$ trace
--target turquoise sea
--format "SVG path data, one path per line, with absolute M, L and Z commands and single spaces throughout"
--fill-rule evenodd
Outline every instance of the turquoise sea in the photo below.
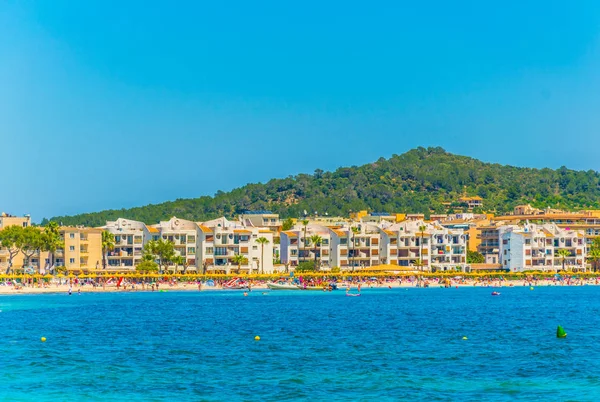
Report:
M 499 297 L 492 297 L 490 288 L 364 289 L 361 297 L 345 297 L 344 292 L 254 291 L 246 298 L 240 291 L 186 292 L 151 292 L 69 295 L 0 296 L 0 400 L 21 401 L 113 400 L 176 401 L 384 400 L 575 400 L 600 400 L 600 287 L 576 287 L 503 288 Z M 557 339 L 555 335 L 559 323 L 568 331 L 567 339 Z

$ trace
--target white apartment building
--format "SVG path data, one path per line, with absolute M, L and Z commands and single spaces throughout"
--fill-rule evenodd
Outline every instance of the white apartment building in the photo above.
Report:
M 526 223 L 522 226 L 510 226 L 500 227 L 500 259 L 502 267 L 513 272 L 521 272 L 529 270 L 551 271 L 563 269 L 563 259 L 558 253 L 559 249 L 569 251 L 569 256 L 564 258 L 564 267 L 568 270 L 585 270 L 586 264 L 586 247 L 584 235 L 582 231 L 569 230 L 563 229 L 552 223 L 540 225 Z
M 270 211 L 245 211 L 239 218 L 241 223 L 245 226 L 252 226 L 265 229 L 268 229 L 274 232 L 278 232 L 280 225 L 281 227 L 281 222 L 278 214 L 275 214 Z
M 352 226 L 346 226 L 339 228 L 330 228 L 331 238 L 330 261 L 331 267 L 339 267 L 342 269 L 356 270 L 378 265 L 380 264 L 380 231 L 377 225 L 363 224 L 356 224 Z
M 259 272 L 270 273 L 274 272 L 273 255 L 273 245 L 274 233 L 270 230 L 245 225 L 240 222 L 232 222 L 223 217 L 210 221 L 198 223 L 198 237 L 199 245 L 197 255 L 199 269 L 208 272 L 221 272 L 230 273 L 238 271 L 238 265 L 233 260 L 236 255 L 243 255 L 245 259 L 240 268 L 240 272 L 247 273 L 251 272 L 255 273 Z M 261 245 L 257 240 L 263 236 L 268 242 Z
M 381 228 L 382 239 L 381 258 L 382 262 L 402 266 L 434 271 L 444 271 L 458 268 L 466 270 L 467 237 L 462 229 L 451 229 L 445 228 L 436 222 L 428 223 L 421 221 L 406 221 L 390 226 Z M 423 227 L 423 232 L 419 229 Z
M 158 230 L 162 239 L 173 243 L 176 255 L 184 257 L 189 272 L 197 269 L 197 250 L 199 243 L 198 237 L 199 227 L 195 222 L 173 217 L 167 221 L 161 221 L 159 224 L 151 226 Z M 182 265 L 177 268 L 183 270 Z M 174 265 L 169 269 L 175 269 Z
M 298 225 L 288 231 L 284 231 L 280 233 L 280 256 L 282 264 L 294 267 L 304 261 L 315 261 L 315 255 L 320 270 L 329 270 L 331 267 L 330 262 L 331 240 L 331 232 L 327 227 L 315 224 L 307 224 L 305 233 L 303 225 Z M 311 242 L 311 237 L 315 235 L 320 236 L 322 240 L 320 244 L 315 244 Z M 306 236 L 306 243 L 304 240 Z
M 142 259 L 144 245 L 149 241 L 153 239 L 158 239 L 160 234 L 158 229 L 148 226 L 142 222 L 121 218 L 114 221 L 109 221 L 101 228 L 111 233 L 115 236 L 115 245 L 114 250 L 109 251 L 107 257 L 107 268 L 128 268 L 132 269 L 140 263 Z

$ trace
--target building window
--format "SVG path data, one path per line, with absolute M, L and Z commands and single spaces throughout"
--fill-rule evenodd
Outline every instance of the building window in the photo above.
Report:
M 258 250 L 258 246 L 254 245 L 256 246 L 253 246 L 253 250 Z
M 74 258 L 70 258 L 69 262 L 71 263 L 69 264 L 74 264 L 75 263 L 75 259 Z
M 213 254 L 213 247 L 206 247 L 206 254 Z
M 187 249 L 187 253 L 190 254 L 195 254 L 196 251 L 194 250 L 196 250 L 195 247 L 188 247 Z
M 22 224 L 23 227 L 27 227 L 28 223 L 27 225 L 27 222 L 23 222 L 23 226 Z
M 187 241 L 187 243 L 191 243 L 192 244 L 196 242 L 196 237 L 194 236 L 188 236 Z
M 75 248 L 72 244 L 69 248 L 70 251 L 75 251 Z
M 294 256 L 296 256 L 298 254 L 298 250 L 294 249 L 291 250 L 291 255 Z
M 75 238 L 75 234 L 74 233 L 70 233 L 69 236 L 70 239 L 74 239 Z

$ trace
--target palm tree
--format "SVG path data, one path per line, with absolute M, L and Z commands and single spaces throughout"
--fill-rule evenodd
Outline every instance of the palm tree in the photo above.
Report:
M 115 235 L 107 231 L 103 231 L 102 233 L 102 237 L 103 269 L 106 269 L 107 259 L 107 253 L 115 248 Z
M 185 269 L 186 259 L 184 256 L 180 255 L 176 255 L 172 260 L 172 262 L 175 266 L 175 272 L 176 274 L 179 266 L 180 265 L 184 267 L 184 272 L 185 274 Z
M 319 271 L 319 268 L 317 264 L 317 249 L 321 244 L 323 240 L 321 236 L 320 236 L 316 234 L 310 237 L 311 244 L 312 243 L 313 243 L 314 251 L 314 265 L 315 271 Z
M 598 271 L 597 270 L 597 264 L 599 260 L 600 262 L 600 249 L 598 248 L 591 248 L 588 254 L 588 258 L 592 263 L 592 267 L 594 272 Z
M 304 227 L 304 231 L 303 248 L 303 262 L 305 261 L 306 257 L 306 250 L 307 230 L 307 226 L 309 223 L 309 221 L 305 219 L 301 221 L 301 222 Z
M 420 225 L 418 229 L 421 235 L 420 242 L 420 255 L 419 255 L 421 263 L 420 265 L 422 270 L 424 269 L 423 266 L 424 265 L 423 260 L 423 248 L 424 236 L 425 230 L 428 228 L 424 225 Z
M 565 261 L 566 257 L 572 256 L 571 255 L 570 251 L 569 251 L 565 249 L 561 249 L 556 252 L 557 257 L 558 256 L 561 257 L 562 261 L 562 269 L 564 272 L 565 268 Z
M 240 273 L 241 269 L 241 265 L 247 262 L 247 258 L 244 256 L 240 254 L 237 254 L 233 256 L 232 261 L 234 263 L 238 266 L 237 273 L 238 274 Z
M 268 239 L 264 237 L 261 237 L 257 239 L 256 242 L 261 245 L 261 273 L 264 274 L 264 246 L 269 243 L 269 240 Z
M 61 237 L 59 225 L 55 221 L 50 221 L 46 227 L 43 233 L 43 245 L 42 250 L 49 252 L 48 264 L 51 269 L 53 268 L 55 263 L 54 259 L 56 251 L 59 249 L 64 248 L 64 242 Z
M 351 259 L 352 271 L 354 271 L 355 261 L 355 256 L 356 252 L 355 241 L 356 234 L 360 233 L 359 232 L 359 229 L 356 227 L 351 227 L 352 237 L 351 236 L 352 250 L 352 255 Z

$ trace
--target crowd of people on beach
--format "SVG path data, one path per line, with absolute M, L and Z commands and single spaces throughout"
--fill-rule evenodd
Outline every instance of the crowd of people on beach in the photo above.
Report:
M 500 276 L 493 276 L 471 277 L 462 275 L 450 276 L 422 276 L 418 275 L 408 276 L 328 276 L 288 278 L 282 277 L 275 280 L 289 283 L 293 281 L 305 289 L 315 287 L 330 291 L 336 288 L 383 288 L 407 287 L 426 288 L 434 287 L 451 288 L 470 286 L 475 287 L 555 286 L 573 286 L 600 285 L 600 276 L 557 275 L 541 277 L 534 275 L 530 275 L 517 279 Z M 242 279 L 233 286 L 230 278 L 185 280 L 181 278 L 165 276 L 161 278 L 80 278 L 76 277 L 68 278 L 54 278 L 50 280 L 41 280 L 34 278 L 7 279 L 0 282 L 0 292 L 4 289 L 26 292 L 30 290 L 50 291 L 68 288 L 70 295 L 75 288 L 79 293 L 83 291 L 148 291 L 185 290 L 246 289 L 250 292 L 252 288 L 265 289 L 270 281 L 262 279 Z

